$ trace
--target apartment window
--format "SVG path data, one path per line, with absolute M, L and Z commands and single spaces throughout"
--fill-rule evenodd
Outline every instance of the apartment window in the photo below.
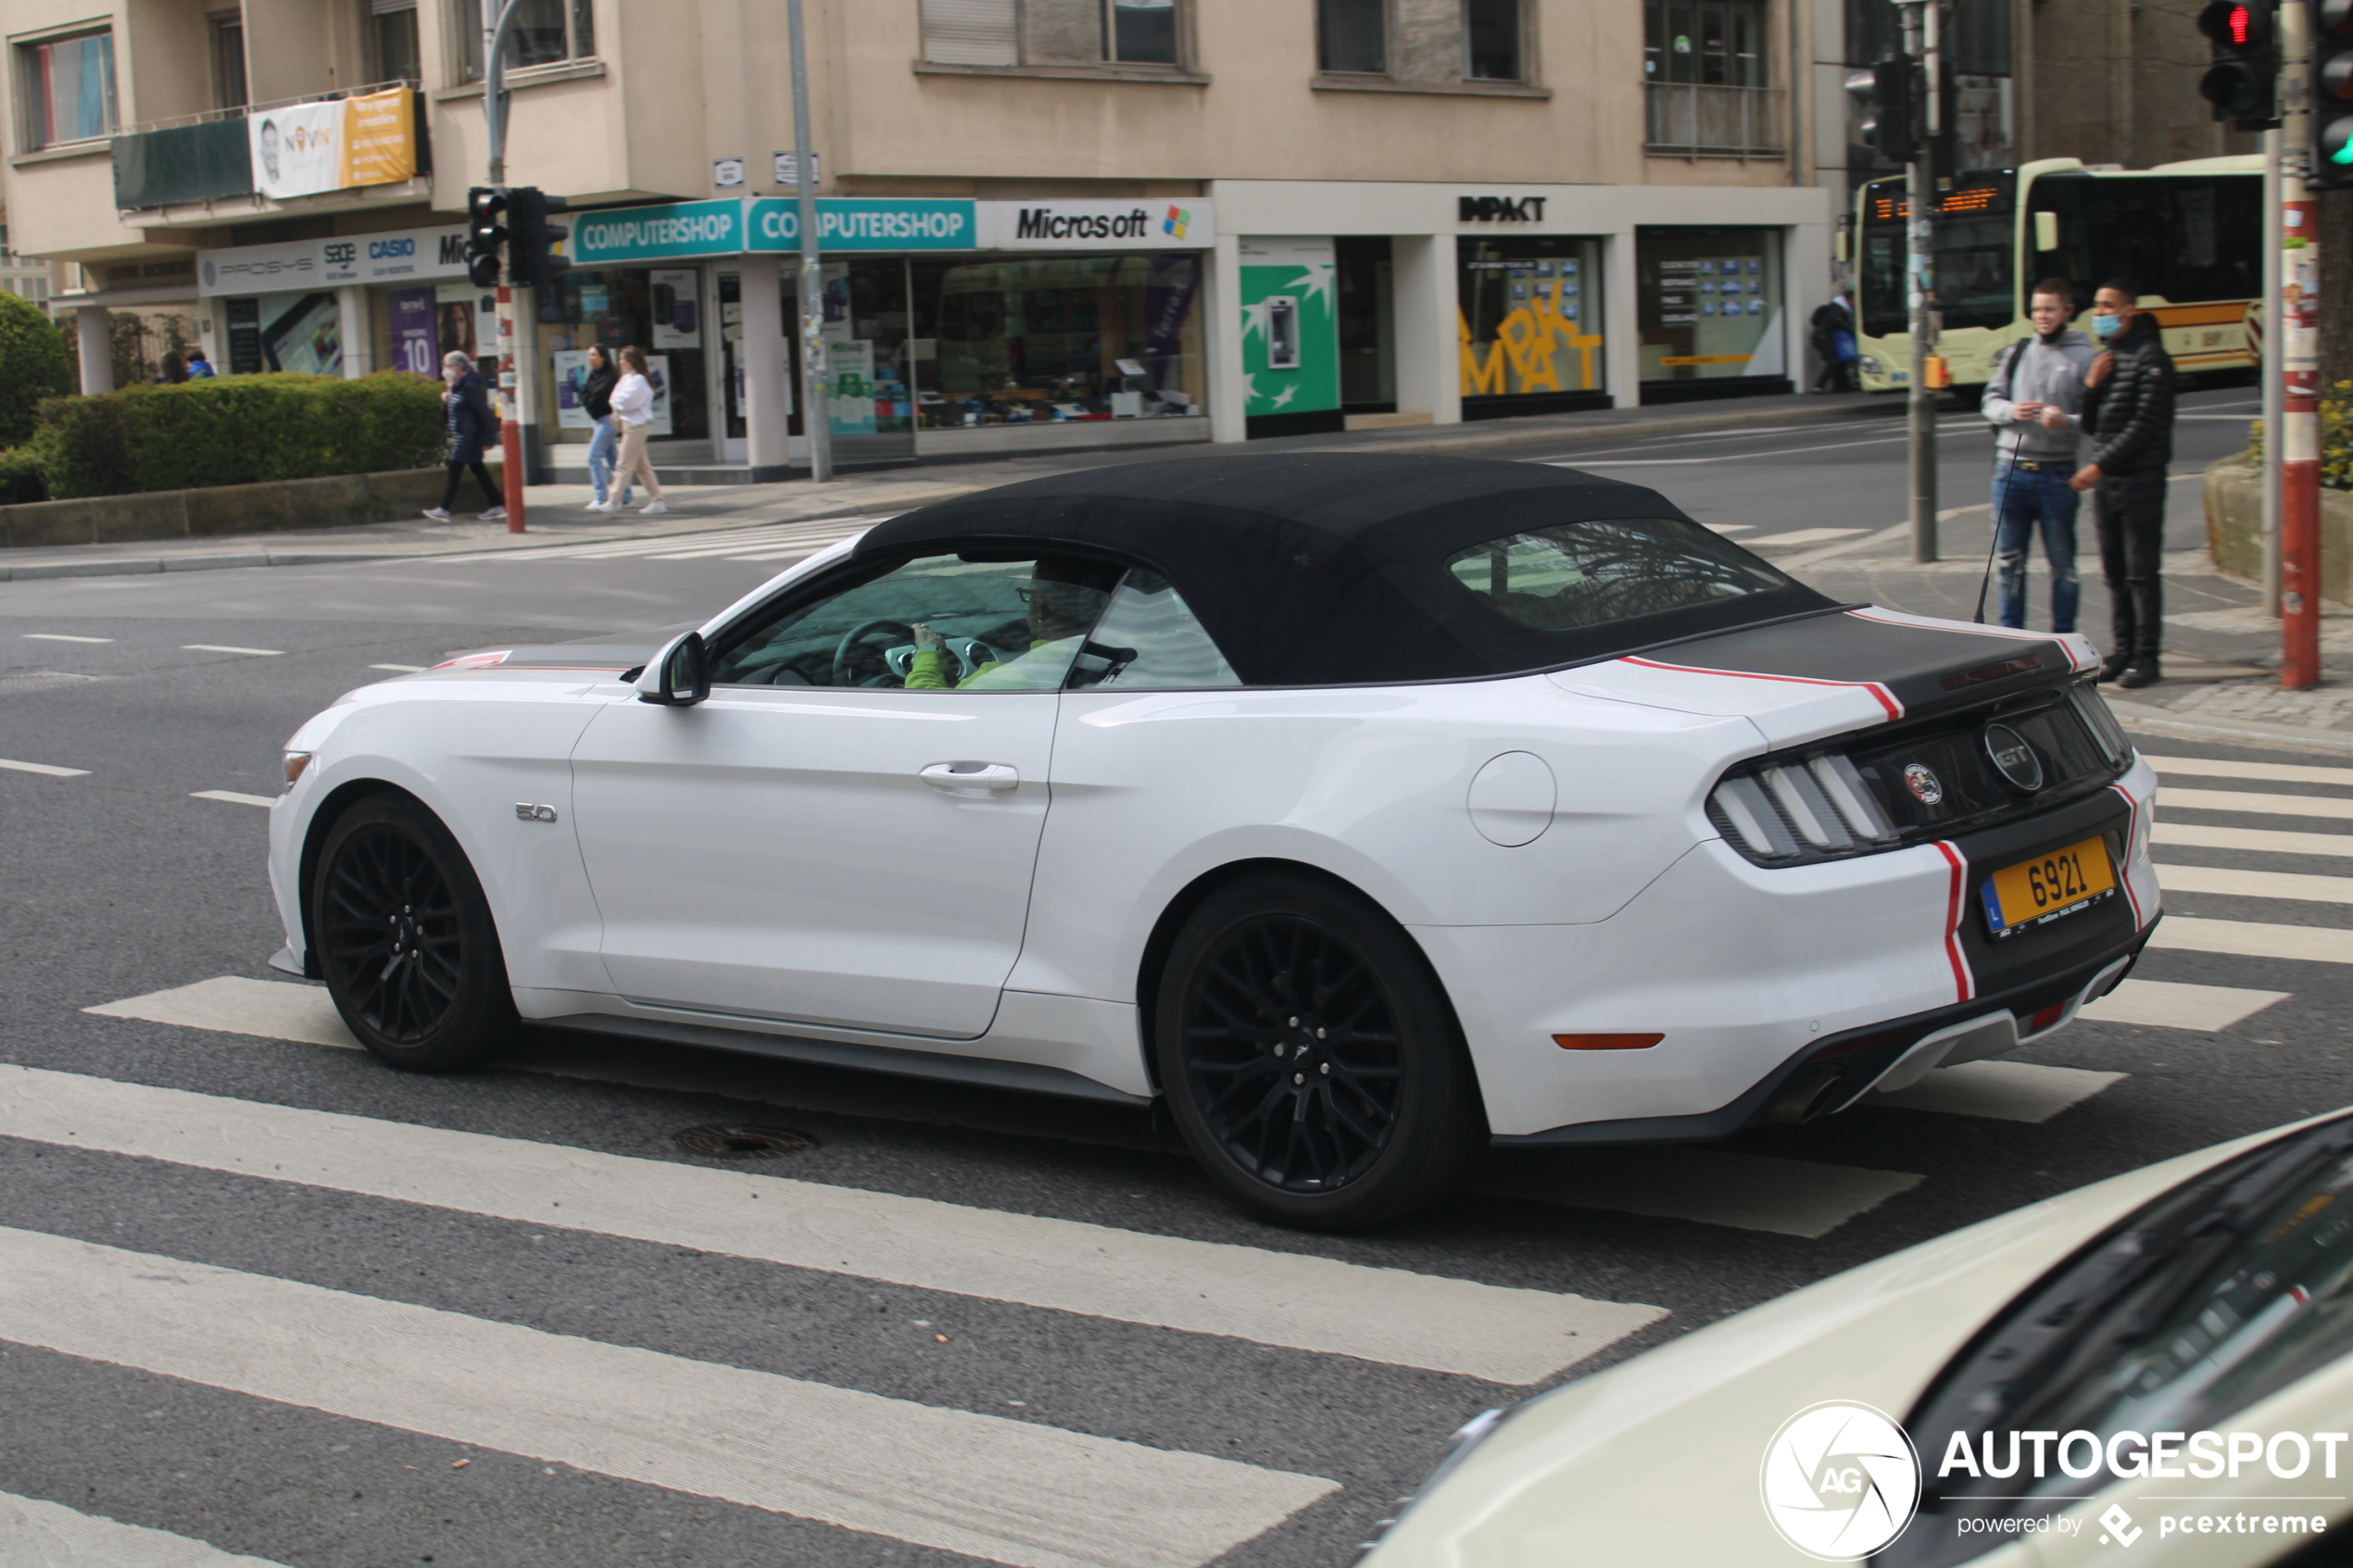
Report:
M 1386 71 L 1387 0 L 1317 0 L 1319 69 L 1325 72 L 1381 73 Z
M 520 69 L 594 57 L 596 51 L 592 0 L 520 0 L 510 30 L 507 69 Z M 462 81 L 479 80 L 484 75 L 480 10 L 476 0 L 453 0 Z
M 1522 0 L 1464 0 L 1465 75 L 1467 79 L 1518 82 L 1524 77 L 1524 53 Z
M 924 58 L 934 63 L 1012 68 L 1021 63 L 1018 0 L 922 0 Z
M 1104 0 L 1104 58 L 1109 62 L 1176 65 L 1177 58 L 1176 0 Z
M 1646 0 L 1645 76 L 1646 82 L 1756 87 L 1766 85 L 1765 64 L 1761 49 L 1766 19 L 1763 0 Z
M 422 85 L 420 38 L 416 0 L 371 0 L 366 32 L 370 48 L 369 79 L 373 83 L 396 82 Z
M 109 135 L 118 128 L 115 75 L 110 31 L 98 31 L 19 46 L 19 63 L 27 123 L 24 128 L 26 151 Z
M 215 108 L 233 109 L 247 107 L 249 100 L 245 65 L 244 28 L 240 15 L 233 13 L 210 19 L 209 31 Z

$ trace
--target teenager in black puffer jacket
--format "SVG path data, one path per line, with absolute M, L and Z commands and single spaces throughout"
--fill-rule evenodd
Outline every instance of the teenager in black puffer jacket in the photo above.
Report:
M 2113 280 L 2098 288 L 2093 324 L 2105 348 L 2087 373 L 2083 424 L 2092 435 L 2091 461 L 2070 481 L 2074 490 L 2095 490 L 2097 536 L 2111 605 L 2113 634 L 2099 677 L 2129 689 L 2152 685 L 2161 679 L 2162 595 L 2160 575 L 2167 484 L 2175 408 L 2174 369 L 2155 317 L 2138 308 L 2136 287 L 2127 280 Z

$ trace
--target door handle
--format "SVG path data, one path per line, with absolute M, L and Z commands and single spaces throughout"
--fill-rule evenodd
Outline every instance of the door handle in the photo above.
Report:
M 1021 784 L 1019 771 L 1011 765 L 992 763 L 942 762 L 925 765 L 919 771 L 919 777 L 927 784 L 945 792 L 961 795 L 994 793 L 1014 789 Z

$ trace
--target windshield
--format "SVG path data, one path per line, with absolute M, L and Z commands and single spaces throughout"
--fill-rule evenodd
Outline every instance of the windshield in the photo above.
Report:
M 1931 1473 L 1923 1514 L 2047 1514 L 2148 1461 L 2149 1437 L 2219 1429 L 2230 1417 L 2353 1348 L 2353 1121 L 2339 1120 L 2256 1150 L 2167 1195 L 2010 1307 L 1948 1373 L 1907 1425 Z M 1881 1562 L 1923 1568 L 1983 1550 L 1983 1539 L 1945 1528 L 1914 1531 L 1881 1554 Z M 2086 1433 L 2098 1440 L 2108 1468 L 2084 1473 L 2089 1445 L 2078 1445 L 2070 1472 L 2032 1442 Z M 1969 1449 L 1973 1463 L 1951 1465 L 1957 1440 Z M 2009 1461 L 2024 1437 L 2022 1463 Z
M 1933 237 L 1933 295 L 1945 330 L 2007 327 L 2020 316 L 2016 293 L 2014 176 L 2001 172 L 1968 175 L 1937 203 Z M 1862 239 L 1859 275 L 1864 335 L 1877 337 L 1905 334 L 1909 329 L 1906 303 L 1907 241 L 1903 231 L 1909 208 L 1903 179 L 1889 179 L 1867 185 L 1862 200 Z

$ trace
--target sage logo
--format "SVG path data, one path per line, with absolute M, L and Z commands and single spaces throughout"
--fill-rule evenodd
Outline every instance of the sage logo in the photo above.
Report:
M 1785 1422 L 1768 1445 L 1760 1472 L 1760 1491 L 1766 1513 L 1785 1541 L 1804 1554 L 1822 1561 L 1842 1562 L 1869 1557 L 1895 1539 L 1909 1524 L 1919 1499 L 1921 1468 L 1918 1454 L 1899 1424 L 1873 1407 L 1843 1401 L 1827 1401 L 1804 1410 Z
M 355 243 L 333 243 L 323 246 L 322 254 L 328 265 L 337 267 L 347 267 L 356 260 L 359 250 Z

